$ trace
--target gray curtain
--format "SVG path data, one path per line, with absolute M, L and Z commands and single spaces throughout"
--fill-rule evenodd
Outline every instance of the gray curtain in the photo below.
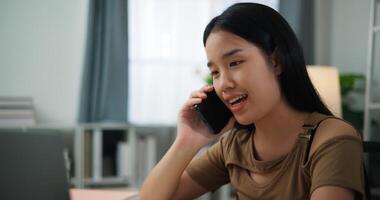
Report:
M 314 64 L 315 61 L 314 54 L 315 49 L 314 40 L 315 27 L 314 22 L 314 0 L 280 0 L 280 6 L 279 11 L 281 14 L 288 22 L 296 34 L 299 41 L 303 49 L 304 54 L 305 58 L 306 64 Z
M 90 0 L 89 20 L 87 39 L 85 67 L 83 73 L 83 77 L 79 118 L 79 122 L 102 122 L 106 121 L 117 122 L 127 122 L 128 88 L 128 39 L 127 0 Z

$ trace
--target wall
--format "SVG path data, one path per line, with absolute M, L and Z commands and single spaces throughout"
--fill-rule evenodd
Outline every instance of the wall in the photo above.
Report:
M 332 13 L 332 0 L 320 0 L 314 2 L 315 9 L 314 16 L 315 32 L 316 30 L 315 39 L 315 64 L 320 65 L 331 65 L 331 43 Z
M 68 0 L 64 1 L 58 0 L 0 0 L 0 96 L 29 96 L 33 97 L 37 116 L 38 123 L 60 123 L 71 124 L 77 121 L 81 80 L 85 49 L 85 40 L 87 24 L 88 6 L 88 0 Z
M 369 16 L 370 6 L 370 0 L 364 0 L 360 1 L 354 0 L 334 0 L 332 4 L 332 20 L 331 51 L 331 63 L 336 66 L 342 71 L 356 72 L 365 74 L 367 65 L 368 39 Z
M 369 26 L 370 10 L 370 0 L 356 1 L 358 0 L 336 0 L 332 1 L 328 0 L 320 0 L 315 2 L 316 16 L 315 18 L 316 22 L 316 52 L 315 56 L 317 61 L 316 64 L 323 64 L 337 66 L 341 73 L 351 72 L 358 73 L 366 75 L 367 66 Z M 380 100 L 380 43 L 380 35 L 376 34 L 374 38 L 374 68 L 372 85 L 374 101 L 379 102 Z M 378 3 L 376 20 L 377 24 L 380 24 L 380 3 Z
M 316 52 L 315 56 L 316 60 L 316 64 L 323 64 L 337 66 L 341 72 L 355 72 L 364 74 L 366 73 L 368 41 L 369 13 L 370 9 L 370 0 L 365 0 L 361 1 L 355 0 L 319 0 L 315 2 L 315 19 L 316 29 L 315 40 Z

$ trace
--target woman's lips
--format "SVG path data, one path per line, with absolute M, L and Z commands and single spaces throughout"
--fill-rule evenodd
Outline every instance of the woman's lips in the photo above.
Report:
M 229 109 L 232 111 L 230 112 L 236 113 L 241 112 L 239 111 L 243 111 L 242 110 L 247 103 L 247 99 L 243 99 L 243 100 L 237 103 L 232 105 L 230 103 Z

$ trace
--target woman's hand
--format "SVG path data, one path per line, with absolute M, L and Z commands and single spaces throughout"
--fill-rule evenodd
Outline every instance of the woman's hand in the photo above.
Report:
M 178 127 L 177 140 L 182 142 L 189 143 L 192 145 L 199 145 L 200 148 L 207 144 L 220 137 L 223 133 L 232 128 L 235 120 L 232 116 L 227 124 L 219 134 L 213 134 L 211 130 L 207 126 L 201 119 L 198 115 L 198 113 L 194 110 L 193 106 L 200 103 L 207 98 L 207 92 L 211 92 L 214 89 L 213 86 L 204 86 L 199 90 L 192 92 L 190 97 L 185 103 L 182 107 L 179 113 L 178 120 Z
M 194 182 L 190 182 L 190 178 L 186 179 L 181 179 L 182 176 L 187 166 L 197 153 L 200 148 L 214 140 L 227 130 L 232 128 L 235 120 L 232 116 L 228 123 L 221 132 L 217 135 L 212 134 L 212 133 L 200 118 L 197 112 L 193 107 L 196 104 L 201 103 L 203 99 L 207 98 L 206 92 L 211 92 L 214 87 L 206 86 L 201 89 L 192 93 L 190 97 L 182 107 L 178 116 L 178 121 L 177 138 L 166 154 L 154 168 L 145 180 L 140 192 L 140 199 L 144 200 L 147 199 L 172 199 L 174 195 L 175 195 L 179 185 L 185 185 L 187 190 L 192 191 L 185 194 L 198 195 L 206 191 L 204 189 L 200 189 L 201 186 L 196 187 Z

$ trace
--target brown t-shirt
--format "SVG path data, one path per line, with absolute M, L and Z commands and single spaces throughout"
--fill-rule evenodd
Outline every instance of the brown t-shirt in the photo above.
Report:
M 244 129 L 233 129 L 223 137 L 218 142 L 208 149 L 206 153 L 197 158 L 193 159 L 186 170 L 192 179 L 208 190 L 213 191 L 225 184 L 230 183 L 236 191 L 238 200 L 271 199 L 293 200 L 298 199 L 309 199 L 312 192 L 317 188 L 324 185 L 333 185 L 348 188 L 360 193 L 364 196 L 364 176 L 362 160 L 362 143 L 360 135 L 344 135 L 335 137 L 320 145 L 311 156 L 307 159 L 308 154 L 307 149 L 309 139 L 306 132 L 299 135 L 296 143 L 291 151 L 278 159 L 269 161 L 260 161 L 255 159 L 253 134 Z M 264 184 L 256 182 L 250 175 L 251 171 L 258 174 L 272 174 L 271 179 Z M 313 113 L 309 118 L 317 117 L 320 113 Z

